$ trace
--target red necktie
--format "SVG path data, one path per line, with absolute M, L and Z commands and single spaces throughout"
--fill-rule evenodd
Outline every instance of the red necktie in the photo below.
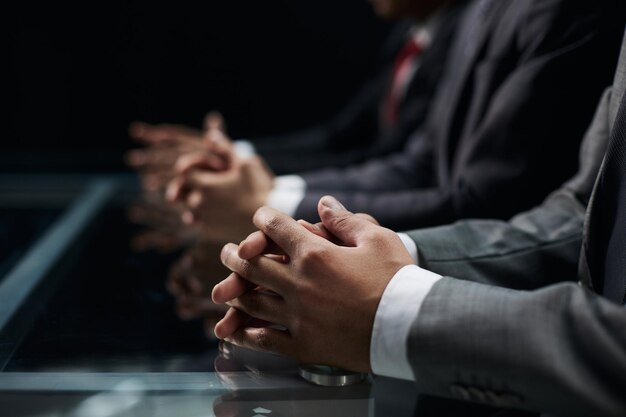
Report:
M 410 78 L 414 70 L 414 58 L 418 56 L 423 50 L 423 45 L 411 37 L 405 44 L 400 51 L 396 59 L 393 72 L 393 75 L 385 101 L 384 106 L 384 120 L 391 124 L 397 120 L 398 106 L 403 96 Z

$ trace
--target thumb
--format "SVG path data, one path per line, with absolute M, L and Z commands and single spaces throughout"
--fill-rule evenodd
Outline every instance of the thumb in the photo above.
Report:
M 217 111 L 211 111 L 206 114 L 204 119 L 203 124 L 205 130 L 211 130 L 216 129 L 221 131 L 225 133 L 226 132 L 226 128 L 224 119 L 221 113 Z
M 357 246 L 360 240 L 360 236 L 374 225 L 371 221 L 361 216 L 357 216 L 349 211 L 337 200 L 331 196 L 325 196 L 320 199 L 318 206 L 318 210 L 323 226 L 332 234 L 345 244 L 349 246 Z

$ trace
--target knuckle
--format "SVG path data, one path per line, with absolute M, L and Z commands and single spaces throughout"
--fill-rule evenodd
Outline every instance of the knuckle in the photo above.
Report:
M 279 218 L 275 214 L 271 214 L 271 215 L 265 217 L 263 223 L 264 226 L 266 231 L 271 234 L 279 230 L 280 228 L 280 222 Z
M 248 261 L 247 260 L 239 259 L 238 264 L 239 271 L 237 271 L 240 275 L 244 277 L 248 277 L 254 272 L 254 268 L 252 264 Z
M 364 240 L 375 242 L 387 242 L 395 238 L 397 235 L 396 233 L 389 229 L 378 226 L 373 226 L 373 225 L 364 229 L 360 237 Z
M 279 215 L 274 211 L 268 207 L 263 206 L 259 208 L 254 214 L 253 219 L 254 224 L 258 226 L 261 231 L 265 232 L 270 234 L 280 229 L 281 219 Z
M 348 221 L 351 215 L 350 214 L 346 214 L 346 215 L 337 216 L 332 220 L 336 229 L 342 230 L 348 227 L 349 221 Z
M 378 241 L 382 239 L 383 238 L 383 234 L 379 231 L 371 228 L 368 228 L 362 232 L 360 237 L 365 241 Z
M 325 261 L 328 257 L 328 250 L 325 248 L 317 246 L 308 246 L 301 249 L 301 255 L 302 265 L 305 267 L 311 267 L 317 265 L 321 262 Z
M 257 332 L 255 340 L 256 344 L 260 349 L 268 351 L 269 350 L 273 350 L 274 345 L 271 332 L 268 328 L 260 328 Z

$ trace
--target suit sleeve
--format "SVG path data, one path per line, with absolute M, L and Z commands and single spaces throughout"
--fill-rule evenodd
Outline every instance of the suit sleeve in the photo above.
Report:
M 545 200 L 543 204 L 508 221 L 488 220 L 466 220 L 445 226 L 416 230 L 407 233 L 417 246 L 420 266 L 439 274 L 462 277 L 469 280 L 500 286 L 519 289 L 537 288 L 576 275 L 586 207 L 608 143 L 610 88 L 602 97 L 593 121 L 585 136 L 580 150 L 579 170 L 576 175 Z
M 340 199 L 350 210 L 366 212 L 374 216 L 385 226 L 397 230 L 438 225 L 469 217 L 508 218 L 539 203 L 574 172 L 577 149 L 601 91 L 610 82 L 615 56 L 607 52 L 619 39 L 613 25 L 606 23 L 606 10 L 601 7 L 580 22 L 569 15 L 570 21 L 562 23 L 533 9 L 522 23 L 515 47 L 503 48 L 505 55 L 480 63 L 474 70 L 473 92 L 465 117 L 467 125 L 474 128 L 462 130 L 448 168 L 442 160 L 446 158 L 438 143 L 418 146 L 414 142 L 403 153 L 343 170 L 318 172 L 304 175 L 308 191 L 296 212 L 299 217 L 315 220 L 315 205 L 322 195 L 331 194 Z M 437 148 L 437 176 L 433 170 L 434 160 L 424 167 L 424 147 Z M 536 20 L 548 28 L 554 23 L 560 29 L 539 33 L 535 30 Z M 432 134 L 432 112 L 429 116 L 429 130 L 421 137 L 431 141 L 440 140 Z M 446 99 L 441 99 L 441 106 L 434 109 L 445 111 Z M 530 29 L 536 36 L 524 35 Z M 552 7 L 552 14 L 560 8 Z
M 409 357 L 419 391 L 429 394 L 500 406 L 572 416 L 623 416 L 626 409 L 626 398 L 622 389 L 626 386 L 626 309 L 572 283 L 563 283 L 530 292 L 506 289 L 444 277 L 432 287 L 412 325 L 407 347 Z

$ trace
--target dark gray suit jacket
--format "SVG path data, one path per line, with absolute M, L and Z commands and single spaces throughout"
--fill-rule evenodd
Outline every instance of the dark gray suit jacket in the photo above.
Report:
M 312 220 L 317 218 L 317 202 L 322 195 L 331 194 L 339 198 L 350 210 L 371 213 L 385 226 L 398 230 L 443 224 L 467 217 L 508 218 L 539 203 L 575 172 L 580 141 L 592 117 L 598 98 L 612 79 L 624 22 L 622 6 L 618 0 L 493 0 L 490 7 L 482 16 L 482 23 L 475 24 L 479 1 L 472 4 L 461 26 L 440 87 L 430 110 L 425 128 L 417 132 L 403 152 L 345 169 L 332 169 L 304 174 L 308 192 L 296 211 L 296 217 Z
M 604 96 L 581 149 L 581 167 L 579 173 L 539 207 L 508 222 L 463 221 L 451 226 L 409 233 L 418 245 L 424 266 L 445 275 L 454 275 L 465 279 L 445 277 L 434 285 L 412 325 L 408 348 L 410 360 L 419 390 L 425 393 L 505 407 L 511 407 L 565 416 L 626 416 L 626 308 L 593 293 L 584 254 L 579 264 L 579 285 L 573 282 L 548 285 L 555 281 L 574 280 L 581 238 L 585 242 L 588 231 L 583 227 L 585 205 L 589 200 L 626 83 L 626 37 L 612 91 Z M 539 288 L 532 291 L 513 290 L 502 286 L 516 288 Z

